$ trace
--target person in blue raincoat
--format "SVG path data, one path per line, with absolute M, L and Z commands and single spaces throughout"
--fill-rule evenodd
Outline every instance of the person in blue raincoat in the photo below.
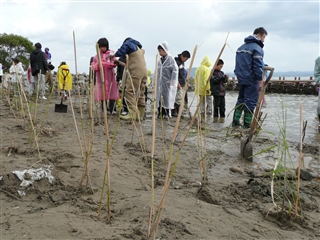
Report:
M 179 70 L 176 62 L 172 56 L 169 52 L 169 48 L 168 43 L 164 41 L 164 42 L 160 43 L 157 48 L 161 57 L 158 61 L 158 65 L 157 88 L 157 93 L 156 100 L 158 111 L 158 118 L 163 117 L 171 117 L 171 109 L 174 109 L 174 106 L 177 89 L 178 83 L 178 76 Z
M 263 43 L 266 36 L 267 32 L 264 28 L 260 27 L 254 30 L 253 35 L 248 36 L 244 40 L 245 43 L 237 49 L 236 56 L 236 63 L 234 72 L 237 77 L 239 86 L 239 93 L 233 117 L 232 127 L 240 126 L 240 120 L 243 110 L 244 112 L 244 121 L 243 128 L 250 128 L 253 116 L 253 113 L 256 106 L 258 99 L 259 91 L 263 84 L 263 70 L 264 66 L 263 59 L 264 53 L 263 48 L 264 44 Z

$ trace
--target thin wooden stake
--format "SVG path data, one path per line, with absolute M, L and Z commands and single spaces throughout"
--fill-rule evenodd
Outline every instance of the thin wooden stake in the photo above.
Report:
M 299 197 L 300 187 L 300 177 L 302 161 L 302 141 L 303 133 L 302 135 L 303 128 L 302 111 L 302 103 L 300 103 L 300 151 L 299 156 L 298 173 L 297 190 L 296 196 L 295 207 L 295 216 L 299 215 L 298 214 L 298 207 L 299 201 L 300 195 Z

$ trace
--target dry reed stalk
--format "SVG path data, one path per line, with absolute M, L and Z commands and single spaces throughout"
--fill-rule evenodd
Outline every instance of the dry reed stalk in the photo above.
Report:
M 302 132 L 303 128 L 302 111 L 302 103 L 300 103 L 300 149 L 299 156 L 298 173 L 297 190 L 296 196 L 295 207 L 295 216 L 299 215 L 298 214 L 298 207 L 300 195 L 299 196 L 300 186 L 300 176 L 301 172 L 302 154 L 302 140 L 303 136 Z
M 150 230 L 147 239 L 150 239 L 153 232 L 153 237 L 155 240 L 158 229 L 161 218 L 161 215 L 165 199 L 166 194 L 170 185 L 171 179 L 172 179 L 172 175 L 170 175 L 170 171 L 172 159 L 173 150 L 174 142 L 176 138 L 178 130 L 180 120 L 182 112 L 184 105 L 184 99 L 186 92 L 187 87 L 188 85 L 188 81 L 192 67 L 196 53 L 197 49 L 197 44 L 194 49 L 190 63 L 190 66 L 188 71 L 186 85 L 185 83 L 184 89 L 184 93 L 182 97 L 180 106 L 174 130 L 171 141 L 170 151 L 168 165 L 167 163 L 166 176 L 164 186 L 160 202 L 159 204 L 155 215 L 153 214 L 154 217 L 151 228 L 149 227 Z M 155 87 L 156 89 L 156 84 Z M 179 152 L 178 153 L 180 156 Z
M 107 154 L 105 171 L 103 181 L 102 188 L 98 210 L 98 219 L 100 219 L 100 216 L 102 204 L 102 197 L 104 193 L 104 189 L 106 180 L 107 180 L 107 218 L 110 223 L 111 218 L 110 201 L 110 193 L 111 195 L 110 186 L 110 152 L 109 135 L 107 118 L 106 103 L 105 88 L 105 84 L 103 68 L 101 60 L 100 52 L 98 43 L 97 45 L 96 43 L 96 51 L 99 63 L 100 75 L 101 81 L 101 85 L 103 100 L 104 120 L 105 129 L 106 141 L 106 154 Z
M 30 167 L 32 167 L 37 163 L 41 161 L 42 161 L 41 153 L 40 152 L 39 147 L 38 140 L 35 127 L 33 122 L 32 119 L 31 113 L 30 110 L 28 103 L 28 101 L 24 91 L 22 91 L 22 94 L 26 103 L 26 106 L 28 111 L 28 115 L 33 132 L 34 138 L 34 139 L 38 153 L 39 157 L 39 161 L 35 163 Z
M 74 111 L 72 100 L 71 92 L 72 91 L 68 90 L 70 103 L 73 117 L 75 127 L 77 134 L 79 144 L 80 148 L 81 155 L 84 160 L 84 155 L 82 146 L 80 136 L 78 129 L 77 123 Z
M 94 110 L 93 112 L 94 106 L 93 108 L 94 102 L 94 78 L 92 66 L 90 66 L 90 71 L 91 69 L 90 75 L 91 73 L 90 91 L 90 116 L 92 121 L 91 124 L 92 143 L 93 145 L 94 141 Z
M 22 94 L 23 88 L 21 80 L 22 80 L 19 76 L 17 72 L 15 72 L 17 78 L 18 88 L 18 92 L 20 105 L 21 119 L 22 117 L 23 124 L 20 125 L 24 128 L 25 124 L 25 116 L 24 107 L 22 99 Z
M 156 126 L 155 122 L 156 118 L 155 114 L 156 110 L 156 106 L 157 104 L 155 100 L 153 104 L 152 125 L 152 140 L 151 159 L 151 176 L 152 194 L 152 217 L 154 214 L 154 161 L 155 143 Z M 154 83 L 156 87 L 157 86 L 157 82 L 158 70 L 156 66 L 155 70 L 154 77 Z M 153 92 L 154 99 L 156 99 L 157 93 L 157 88 L 155 87 L 154 90 L 154 94 Z M 156 65 L 157 67 L 158 57 L 158 53 L 156 56 Z
M 15 120 L 18 121 L 18 119 L 15 113 L 11 103 L 10 96 L 10 91 L 8 90 L 6 90 L 7 95 L 6 93 L 5 96 L 5 97 L 9 105 L 9 107 L 11 111 L 14 116 Z
M 35 105 L 34 116 L 33 121 L 35 125 L 37 121 L 36 119 L 37 111 L 37 107 L 39 92 L 39 88 L 41 77 L 41 68 L 38 74 L 38 81 L 36 89 L 36 94 Z
M 160 221 L 161 211 L 162 211 L 166 194 L 175 171 L 181 152 L 183 146 L 194 122 L 196 116 L 199 110 L 202 99 L 203 101 L 203 96 L 201 96 L 200 102 L 197 106 L 195 113 L 193 116 L 186 133 L 179 147 L 176 158 L 169 176 L 168 175 L 168 180 L 165 181 L 165 185 L 163 189 L 163 193 L 158 207 L 157 209 L 156 220 L 152 227 L 151 232 L 154 232 L 154 239 L 156 236 L 157 231 Z M 208 78 L 207 84 L 208 84 L 211 77 L 224 50 L 229 33 L 228 33 L 227 37 L 223 46 L 217 58 Z M 180 108 L 178 118 L 182 115 L 181 114 L 181 110 Z M 171 159 L 169 159 L 169 161 L 168 166 L 170 162 L 170 166 L 171 164 Z M 177 131 L 174 131 L 173 135 L 175 135 Z M 188 73 L 187 78 L 189 75 L 190 67 Z M 168 174 L 168 170 L 167 168 L 167 172 Z M 167 176 L 166 174 L 166 178 L 167 180 Z

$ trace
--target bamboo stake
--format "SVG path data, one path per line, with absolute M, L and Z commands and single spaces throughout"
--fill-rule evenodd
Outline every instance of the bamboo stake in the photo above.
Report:
M 33 121 L 35 125 L 36 123 L 37 107 L 38 98 L 39 94 L 39 88 L 41 77 L 41 68 L 38 74 L 38 81 L 37 86 L 36 93 L 35 108 L 34 117 Z
M 176 138 L 183 107 L 184 105 L 184 100 L 188 83 L 188 78 L 189 78 L 192 67 L 196 53 L 197 49 L 197 44 L 194 49 L 190 63 L 190 65 L 187 76 L 186 81 L 186 83 L 184 87 L 184 93 L 181 102 L 174 130 L 171 141 L 170 152 L 168 164 L 167 163 L 166 176 L 164 186 L 160 203 L 157 209 L 156 214 L 148 239 L 150 238 L 152 233 L 153 233 L 154 240 L 155 239 L 160 221 L 161 217 L 161 213 L 163 208 L 165 197 L 170 184 L 171 179 L 169 178 L 170 176 L 170 171 L 172 159 L 173 150 L 174 142 Z
M 70 102 L 72 113 L 75 126 L 75 127 L 77 134 L 79 144 L 80 148 L 81 155 L 84 160 L 84 155 L 82 146 L 80 136 L 78 129 L 78 128 L 75 115 L 72 101 L 71 91 L 69 90 L 68 90 Z
M 107 179 L 107 212 L 108 210 L 107 217 L 108 221 L 110 222 L 111 218 L 110 201 L 110 193 L 111 195 L 110 188 L 110 166 L 109 168 L 110 162 L 110 154 L 109 135 L 107 119 L 106 107 L 105 84 L 103 68 L 101 60 L 100 52 L 98 43 L 97 45 L 96 43 L 96 50 L 99 63 L 100 75 L 103 100 L 104 120 L 106 139 L 106 152 L 107 154 L 105 171 L 104 175 L 100 200 L 98 211 L 98 219 L 100 219 L 100 215 L 102 204 L 102 198 L 104 191 L 105 183 Z
M 300 151 L 299 156 L 298 173 L 297 191 L 296 195 L 295 210 L 295 216 L 299 215 L 298 214 L 298 207 L 299 201 L 300 195 L 299 197 L 300 185 L 300 175 L 301 171 L 302 155 L 302 141 L 303 133 L 302 135 L 303 128 L 302 111 L 302 103 L 300 103 Z
M 156 115 L 155 117 L 156 107 L 157 104 L 155 100 L 153 104 L 152 125 L 152 140 L 151 159 L 151 168 L 152 194 L 152 217 L 154 214 L 154 159 L 155 145 L 155 141 L 156 127 L 155 123 Z M 154 83 L 156 87 L 157 85 L 157 80 L 158 70 L 157 66 L 158 58 L 158 53 L 156 56 L 156 66 L 154 76 Z M 156 99 L 157 93 L 157 86 L 156 88 L 155 86 L 153 96 L 154 94 L 154 99 Z

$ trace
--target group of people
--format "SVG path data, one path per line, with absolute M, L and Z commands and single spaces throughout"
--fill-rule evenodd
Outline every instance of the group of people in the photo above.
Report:
M 138 118 L 144 119 L 147 97 L 147 86 L 150 82 L 151 71 L 147 69 L 144 54 L 144 50 L 140 42 L 132 38 L 126 38 L 120 48 L 115 52 L 109 49 L 109 42 L 105 37 L 98 40 L 100 56 L 95 56 L 91 59 L 90 63 L 95 75 L 95 89 L 94 91 L 95 101 L 99 102 L 106 100 L 108 103 L 110 113 L 113 113 L 116 107 L 115 101 L 120 100 L 119 86 L 119 81 L 123 80 L 121 90 L 125 92 L 122 100 L 124 108 L 120 118 L 124 120 L 134 120 Z M 184 51 L 175 58 L 170 55 L 168 44 L 164 42 L 158 45 L 160 58 L 158 62 L 157 77 L 157 86 L 156 84 L 157 92 L 156 100 L 158 111 L 158 117 L 166 117 L 177 116 L 183 94 L 183 88 L 186 82 L 186 71 L 184 67 L 184 62 L 190 58 L 190 52 Z M 117 67 L 116 75 L 113 69 Z M 102 91 L 102 84 L 104 84 L 104 91 Z M 103 68 L 100 69 L 100 63 Z M 101 63 L 99 62 L 99 58 L 101 59 Z
M 90 65 L 94 72 L 95 80 L 94 97 L 97 102 L 106 100 L 110 113 L 115 113 L 117 100 L 121 98 L 119 90 L 119 83 L 122 79 L 122 87 L 120 91 L 124 91 L 123 105 L 121 119 L 128 120 L 134 120 L 139 117 L 143 121 L 147 98 L 147 86 L 150 82 L 151 71 L 147 69 L 142 44 L 133 38 L 127 37 L 117 51 L 109 50 L 109 41 L 105 38 L 99 38 L 98 43 L 100 56 L 91 57 Z M 234 72 L 237 77 L 239 86 L 239 93 L 233 116 L 232 127 L 250 128 L 254 110 L 257 104 L 259 92 L 263 84 L 264 56 L 264 42 L 267 32 L 262 26 L 254 30 L 253 34 L 244 39 L 244 43 L 237 49 L 235 68 Z M 158 118 L 169 118 L 177 116 L 184 93 L 187 72 L 184 65 L 187 60 L 191 57 L 190 52 L 186 50 L 174 57 L 170 54 L 168 42 L 164 41 L 157 46 L 160 57 L 157 64 L 157 85 L 153 87 L 157 89 L 156 101 L 158 112 Z M 222 71 L 224 63 L 222 59 L 219 60 L 212 74 L 209 68 L 212 64 L 209 57 L 205 56 L 195 73 L 195 93 L 201 100 L 200 113 L 222 118 L 225 118 L 225 85 L 229 76 Z M 34 51 L 30 55 L 30 65 L 28 70 L 29 76 L 33 76 L 32 84 L 39 87 L 39 96 L 44 99 L 46 77 L 50 79 L 51 69 L 51 54 L 47 48 L 42 52 L 40 43 L 36 43 Z M 72 77 L 67 62 L 61 62 L 58 71 L 58 91 L 63 97 L 67 96 L 66 92 L 72 89 Z M 17 80 L 24 72 L 21 62 L 15 57 L 9 71 L 12 75 L 12 81 L 15 92 L 17 88 Z M 320 85 L 320 56 L 315 63 L 315 82 Z M 320 89 L 319 92 L 319 100 L 317 112 L 320 123 Z M 243 126 L 240 119 L 244 112 Z M 0 66 L 0 82 L 2 73 L 2 66 Z M 185 94 L 185 103 L 187 103 L 187 94 Z M 52 84 L 52 80 L 46 81 Z M 101 89 L 104 83 L 104 90 Z M 101 58 L 101 66 L 99 60 Z

